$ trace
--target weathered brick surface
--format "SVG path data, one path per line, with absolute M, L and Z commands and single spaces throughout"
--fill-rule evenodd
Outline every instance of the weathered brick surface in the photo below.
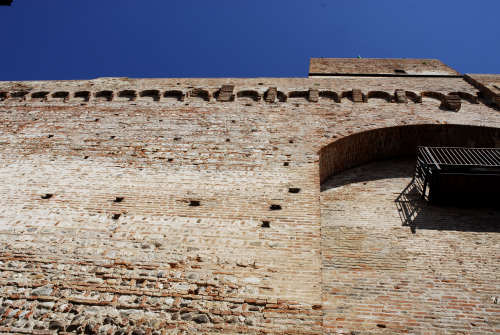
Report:
M 386 265 L 389 258 L 411 247 L 397 237 L 420 238 L 418 225 L 416 236 L 393 221 L 366 238 L 376 245 L 378 239 L 388 258 L 352 257 L 349 248 L 364 253 L 354 237 L 376 223 L 350 207 L 352 203 L 339 203 L 343 209 L 333 221 L 332 214 L 322 217 L 331 189 L 320 193 L 320 167 L 350 158 L 325 153 L 349 135 L 376 129 L 409 125 L 453 125 L 500 127 L 500 113 L 476 98 L 478 90 L 461 78 L 332 78 L 250 79 L 146 79 L 106 78 L 88 81 L 0 82 L 0 270 L 0 330 L 4 332 L 38 333 L 59 331 L 97 333 L 268 333 L 313 334 L 349 331 L 423 332 L 434 327 L 432 319 L 421 319 L 410 331 L 409 319 L 387 319 L 382 315 L 376 316 L 387 328 L 374 327 L 369 313 L 386 313 L 382 303 L 370 300 L 382 295 L 396 300 L 400 296 L 379 283 L 378 273 L 389 278 L 401 274 L 402 260 Z M 494 257 L 477 265 L 477 286 L 471 278 L 459 283 L 472 292 L 477 288 L 495 296 L 499 285 L 492 270 Z M 366 313 L 352 311 L 353 298 L 336 301 L 332 290 L 355 286 L 358 281 L 375 295 L 366 297 Z M 496 232 L 483 232 L 486 249 L 476 248 L 472 238 L 465 238 L 465 248 L 474 249 L 474 259 L 486 254 L 487 245 L 494 247 Z M 424 290 L 417 270 L 439 259 L 432 255 L 407 272 L 415 291 Z M 460 96 L 460 110 L 452 112 L 441 105 L 449 94 Z M 369 192 L 395 198 L 393 190 L 406 185 L 390 184 Z M 390 203 L 366 203 L 391 217 L 398 214 Z M 484 305 L 480 317 L 499 318 L 496 305 Z M 479 300 L 475 294 L 464 291 L 453 304 Z M 414 252 L 421 252 L 439 236 L 430 234 Z M 380 267 L 375 274 L 350 271 L 362 266 Z M 363 227 L 350 226 L 341 233 L 349 215 Z M 444 284 L 437 285 L 434 292 L 455 293 Z M 421 312 L 429 300 L 411 300 L 413 296 L 404 298 L 418 304 Z M 359 90 L 364 100 L 353 103 L 352 90 Z M 407 102 L 396 99 L 395 90 L 404 90 Z M 455 270 L 443 255 L 443 272 Z M 489 321 L 478 328 L 488 331 L 497 327 Z M 485 135 L 491 143 L 499 143 L 495 132 Z M 456 330 L 470 331 L 463 321 Z M 345 316 L 341 311 L 333 300 L 345 306 Z M 379 284 L 383 290 L 379 296 L 373 293 Z M 323 179 L 343 169 L 322 174 Z M 439 325 L 447 325 L 440 313 Z M 458 217 L 442 216 L 453 222 Z
M 464 76 L 466 80 L 477 88 L 478 88 L 480 92 L 479 95 L 484 99 L 486 103 L 489 103 L 497 107 L 500 107 L 500 75 L 486 74 L 468 74 Z
M 330 176 L 352 167 L 368 162 L 401 156 L 415 156 L 417 146 L 436 146 L 475 147 L 490 148 L 500 146 L 500 129 L 493 127 L 447 124 L 425 124 L 421 125 L 407 125 L 373 129 L 356 133 L 342 138 L 320 149 L 320 180 L 323 181 Z
M 436 59 L 384 59 L 362 58 L 357 59 L 335 58 L 312 58 L 310 62 L 309 72 L 312 74 L 387 74 L 397 75 L 406 74 L 431 75 L 459 75 L 456 71 Z
M 323 308 L 325 312 L 324 328 L 337 332 L 381 333 L 440 334 L 497 334 L 500 321 L 500 307 L 494 300 L 499 291 L 500 211 L 492 209 L 479 210 L 475 209 L 445 208 L 426 205 L 412 187 L 404 191 L 411 182 L 414 166 L 414 160 L 398 160 L 373 163 L 349 170 L 326 181 L 322 187 L 321 200 L 322 208 Z M 409 207 L 414 211 L 411 217 L 405 216 L 402 210 Z M 401 226 L 406 218 L 408 226 Z

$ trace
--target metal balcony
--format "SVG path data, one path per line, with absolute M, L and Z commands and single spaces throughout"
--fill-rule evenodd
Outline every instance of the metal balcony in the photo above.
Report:
M 471 205 L 475 206 L 484 204 L 489 206 L 500 207 L 500 148 L 475 148 L 453 147 L 422 147 L 417 147 L 417 158 L 415 176 L 422 186 L 422 197 L 435 204 L 452 204 Z

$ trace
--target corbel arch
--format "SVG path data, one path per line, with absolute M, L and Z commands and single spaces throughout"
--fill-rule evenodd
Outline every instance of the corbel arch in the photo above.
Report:
M 455 95 L 460 97 L 461 99 L 466 101 L 472 104 L 478 104 L 479 102 L 478 96 L 477 95 L 473 95 L 469 93 L 465 92 L 452 92 L 448 94 L 451 95 Z
M 237 98 L 239 99 L 246 98 L 250 99 L 254 101 L 259 101 L 261 98 L 261 96 L 258 91 L 254 90 L 244 90 L 237 92 Z
M 368 91 L 367 98 L 368 100 L 373 98 L 382 99 L 388 102 L 392 102 L 393 98 L 393 97 L 390 93 L 383 91 L 370 91 L 369 93 Z
M 337 92 L 333 91 L 324 90 L 319 92 L 319 97 L 322 99 L 329 99 L 334 101 L 335 102 L 340 103 L 340 98 Z

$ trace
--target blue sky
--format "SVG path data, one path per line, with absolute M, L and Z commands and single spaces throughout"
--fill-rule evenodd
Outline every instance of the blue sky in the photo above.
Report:
M 376 57 L 438 58 L 462 73 L 500 73 L 500 25 L 498 19 L 500 0 L 464 1 L 428 0 L 344 0 L 210 0 L 14 0 L 11 7 L 0 6 L 0 29 L 2 36 L 0 47 L 0 80 L 87 79 L 106 76 L 129 77 L 299 77 L 307 76 L 309 57 Z

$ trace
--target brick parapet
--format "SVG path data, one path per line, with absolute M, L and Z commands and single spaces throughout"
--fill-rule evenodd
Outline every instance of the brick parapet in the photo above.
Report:
M 315 75 L 379 75 L 402 76 L 408 75 L 423 76 L 455 76 L 460 74 L 458 72 L 436 59 L 396 59 L 356 58 L 310 58 L 309 75 Z

